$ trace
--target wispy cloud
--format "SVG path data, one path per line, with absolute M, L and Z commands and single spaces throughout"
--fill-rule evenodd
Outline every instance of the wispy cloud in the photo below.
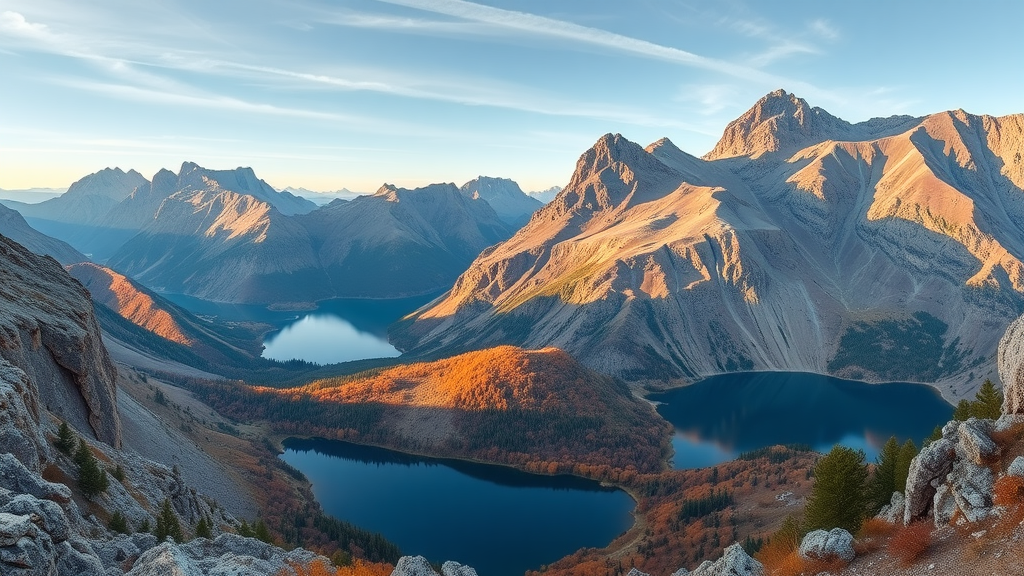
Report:
M 832 25 L 827 19 L 817 19 L 812 21 L 809 26 L 810 30 L 822 38 L 830 41 L 834 41 L 840 38 L 840 31 Z
M 774 75 L 756 68 L 700 55 L 695 53 L 608 31 L 524 12 L 507 10 L 460 0 L 377 0 L 385 3 L 402 6 L 514 30 L 526 34 L 542 36 L 611 49 L 615 51 L 704 69 L 774 87 L 782 85 L 795 86 L 806 92 L 821 93 L 822 91 L 806 83 Z

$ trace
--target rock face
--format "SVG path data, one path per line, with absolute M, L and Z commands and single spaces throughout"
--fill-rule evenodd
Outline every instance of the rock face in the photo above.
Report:
M 947 397 L 961 396 L 995 371 L 993 360 L 999 334 L 1024 305 L 1024 204 L 1014 200 L 1024 194 L 1024 114 L 997 118 L 954 111 L 918 118 L 901 117 L 851 125 L 782 92 L 770 94 L 727 131 L 717 150 L 700 160 L 661 140 L 644 148 L 618 135 L 606 135 L 580 157 L 573 177 L 563 191 L 512 238 L 482 253 L 447 293 L 392 330 L 392 340 L 401 350 L 439 355 L 506 342 L 531 348 L 559 346 L 594 368 L 631 380 L 691 379 L 739 370 L 802 370 L 863 379 L 940 382 Z
M 806 559 L 823 560 L 838 558 L 846 562 L 852 561 L 855 557 L 855 552 L 853 548 L 853 536 L 846 530 L 839 528 L 835 528 L 830 531 L 816 530 L 807 534 L 802 541 L 799 548 L 800 556 Z
M 292 566 L 296 564 L 303 567 L 320 563 L 324 570 L 332 566 L 329 560 L 300 548 L 288 552 L 253 538 L 246 538 L 233 534 L 223 534 L 212 540 L 198 538 L 184 544 L 163 543 L 147 551 L 140 556 L 126 575 L 135 576 L 185 576 L 215 574 L 230 574 L 234 576 L 264 576 L 269 575 L 292 576 L 306 572 L 297 572 Z
M 761 563 L 747 555 L 740 544 L 733 544 L 725 549 L 721 558 L 713 562 L 705 562 L 690 574 L 690 576 L 764 576 L 764 569 Z
M 24 372 L 31 389 L 24 395 L 27 413 L 37 421 L 42 410 L 48 408 L 81 430 L 89 430 L 99 439 L 114 446 L 120 446 L 120 421 L 116 411 L 116 371 L 104 348 L 88 292 L 54 260 L 34 254 L 4 236 L 0 237 L 0 358 Z
M 998 362 L 999 376 L 1002 383 L 1004 396 L 1003 414 L 1024 414 L 1024 315 L 1011 323 L 1000 341 L 998 348 Z
M 890 503 L 882 507 L 877 516 L 890 523 L 894 524 L 898 522 L 902 522 L 906 505 L 904 494 L 900 492 L 893 492 Z
M 541 201 L 524 193 L 517 183 L 509 179 L 481 176 L 466 183 L 460 187 L 460 192 L 469 198 L 486 201 L 502 221 L 515 228 L 519 228 L 527 222 L 532 214 L 544 205 Z
M 402 556 L 399 560 L 390 576 L 438 576 L 436 571 L 432 568 L 428 560 L 422 556 Z
M 952 470 L 955 453 L 955 444 L 944 437 L 923 448 L 921 452 L 912 460 L 906 486 L 906 508 L 903 520 L 904 524 L 908 524 L 914 519 L 921 517 L 927 513 L 935 495 L 936 486 L 944 481 L 946 477 Z
M 462 565 L 453 561 L 446 561 L 442 566 L 442 576 L 478 576 L 478 575 L 475 569 L 471 567 Z

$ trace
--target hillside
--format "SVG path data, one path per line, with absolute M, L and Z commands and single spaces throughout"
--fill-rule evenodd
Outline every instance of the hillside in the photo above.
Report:
M 18 212 L 0 204 L 0 233 L 15 241 L 36 254 L 51 256 L 59 262 L 66 265 L 89 260 L 85 256 L 66 243 L 41 233 L 30 226 Z
M 442 456 L 478 458 L 547 473 L 574 472 L 596 477 L 618 476 L 623 470 L 660 471 L 668 444 L 668 428 L 648 404 L 633 397 L 624 384 L 584 368 L 565 353 L 556 349 L 530 351 L 512 347 L 499 347 L 445 359 L 368 372 L 347 377 L 322 380 L 297 388 L 278 388 L 195 381 L 190 385 L 198 396 L 233 418 L 266 421 L 283 433 L 353 440 Z
M 494 210 L 502 221 L 514 228 L 519 228 L 527 222 L 532 214 L 543 206 L 543 202 L 523 192 L 517 183 L 509 179 L 481 176 L 466 183 L 460 187 L 460 192 L 468 198 L 485 200 Z
M 947 398 L 963 397 L 993 373 L 997 337 L 1024 308 L 1024 201 L 1024 114 L 997 118 L 952 111 L 921 118 L 896 117 L 849 124 L 781 90 L 768 95 L 727 128 L 720 144 L 703 160 L 685 153 L 664 139 L 644 148 L 618 135 L 606 135 L 581 157 L 569 185 L 511 239 L 480 255 L 446 295 L 391 329 L 392 340 L 402 350 L 436 355 L 503 344 L 562 347 L 589 367 L 635 381 L 693 380 L 713 374 L 742 370 L 810 371 L 872 381 L 902 380 L 938 382 Z

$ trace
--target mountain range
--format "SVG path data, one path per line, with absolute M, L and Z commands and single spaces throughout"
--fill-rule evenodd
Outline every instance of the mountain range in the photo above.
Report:
M 415 354 L 442 354 L 503 344 L 563 348 L 594 369 L 636 381 L 690 380 L 717 373 L 748 370 L 806 370 L 874 381 L 899 380 L 942 382 L 944 394 L 956 397 L 992 374 L 999 335 L 1024 309 L 1024 160 L 1024 115 L 978 116 L 958 110 L 921 117 L 898 116 L 851 124 L 780 89 L 767 95 L 728 127 L 716 147 L 701 159 L 681 151 L 665 138 L 644 148 L 619 135 L 606 135 L 580 157 L 570 183 L 509 240 L 481 254 L 446 294 L 391 329 L 392 342 Z

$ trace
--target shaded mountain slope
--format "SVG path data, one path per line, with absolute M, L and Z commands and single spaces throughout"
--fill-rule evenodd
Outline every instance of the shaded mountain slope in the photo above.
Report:
M 635 380 L 689 379 L 736 370 L 803 370 L 874 380 L 944 381 L 947 396 L 960 396 L 992 373 L 997 336 L 1024 306 L 1021 259 L 1024 255 L 1024 114 L 997 118 L 954 111 L 916 119 L 897 117 L 850 125 L 781 91 L 770 94 L 731 126 L 708 159 L 697 159 L 663 139 L 645 149 L 617 135 L 606 135 L 581 157 L 567 187 L 511 239 L 480 255 L 447 295 L 392 329 L 393 341 L 403 349 L 423 354 L 507 344 L 563 347 L 590 367 Z
M 492 207 L 502 221 L 515 228 L 521 227 L 528 221 L 531 215 L 544 205 L 541 201 L 524 193 L 516 182 L 509 179 L 481 176 L 466 183 L 460 187 L 460 191 L 463 195 L 475 199 L 483 199 Z
M 0 233 L 15 241 L 36 254 L 51 256 L 59 262 L 66 265 L 89 260 L 89 259 L 65 242 L 46 235 L 32 228 L 18 212 L 0 204 Z

